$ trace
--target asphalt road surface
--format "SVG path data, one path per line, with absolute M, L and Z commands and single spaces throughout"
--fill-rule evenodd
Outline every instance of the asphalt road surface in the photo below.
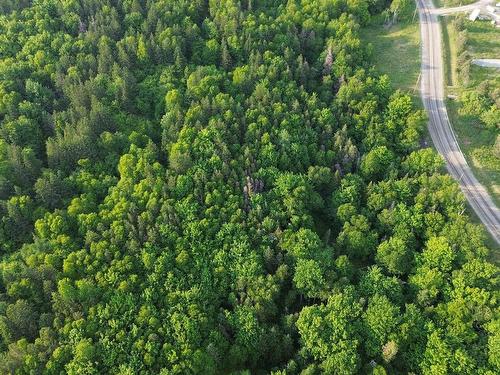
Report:
M 429 131 L 434 144 L 438 152 L 444 157 L 448 171 L 459 183 L 461 189 L 475 212 L 497 243 L 500 244 L 500 212 L 485 189 L 474 176 L 461 151 L 449 120 L 444 100 L 444 89 L 442 45 L 440 25 L 432 0 L 417 0 L 419 15 L 422 44 L 421 85 L 421 94 L 424 106 L 429 116 Z

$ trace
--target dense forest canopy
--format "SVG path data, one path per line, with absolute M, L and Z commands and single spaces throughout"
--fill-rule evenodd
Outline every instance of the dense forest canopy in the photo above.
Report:
M 500 323 L 498 297 L 498 268 L 487 262 L 483 231 L 464 215 L 465 202 L 456 183 L 445 172 L 441 157 L 419 144 L 426 122 L 423 112 L 415 109 L 408 94 L 393 91 L 387 77 L 374 74 L 370 60 L 372 49 L 361 42 L 357 33 L 373 15 L 392 5 L 384 0 L 1 0 L 0 25 L 0 374 L 357 374 L 495 374 L 500 372 Z

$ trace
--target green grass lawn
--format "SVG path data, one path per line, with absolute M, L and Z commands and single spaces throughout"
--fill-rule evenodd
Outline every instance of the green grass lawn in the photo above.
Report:
M 476 177 L 487 188 L 496 204 L 500 207 L 500 164 L 491 160 L 491 149 L 495 142 L 497 132 L 486 129 L 481 125 L 477 119 L 460 115 L 458 111 L 458 103 L 454 101 L 448 100 L 447 106 L 450 118 L 461 147 L 469 164 L 472 168 Z
M 367 42 L 372 44 L 373 48 L 373 58 L 376 70 L 382 74 L 387 74 L 390 78 L 394 88 L 408 92 L 418 98 L 418 88 L 417 81 L 420 71 L 420 37 L 418 23 L 418 17 L 416 14 L 414 22 L 408 23 L 401 23 L 394 25 L 388 29 L 384 27 L 380 18 L 376 18 L 371 25 L 362 31 L 362 39 Z
M 453 7 L 471 4 L 477 1 L 478 0 L 433 0 L 435 6 L 438 7 Z
M 500 58 L 500 28 L 495 28 L 487 21 L 480 21 L 478 22 L 467 22 L 468 39 L 467 50 L 474 58 Z M 497 88 L 500 89 L 500 69 L 486 68 L 476 66 L 472 66 L 469 86 L 473 87 L 485 80 L 487 80 Z
M 447 106 L 450 118 L 461 147 L 469 164 L 480 182 L 487 188 L 496 204 L 500 207 L 500 160 L 493 155 L 492 149 L 499 131 L 486 129 L 477 118 L 459 114 L 459 103 L 453 100 L 447 100 Z M 472 89 L 482 82 L 487 80 L 500 90 L 500 75 L 498 69 L 484 68 L 472 65 L 470 73 L 470 78 L 466 88 L 460 85 L 457 79 L 456 68 L 457 52 L 454 47 L 457 34 L 451 25 L 452 17 L 442 18 L 445 64 L 447 83 L 447 93 L 457 95 L 464 90 Z M 486 21 L 466 22 L 468 35 L 467 51 L 474 58 L 500 57 L 500 30 L 494 28 Z
M 495 203 L 500 207 L 500 160 L 494 156 L 492 149 L 499 131 L 487 130 L 478 119 L 470 116 L 461 115 L 458 110 L 460 105 L 457 101 L 447 99 L 447 105 L 448 113 L 463 152 L 476 177 L 486 187 Z M 442 27 L 444 47 L 445 69 L 445 74 L 447 82 L 447 93 L 457 95 L 463 90 L 472 89 L 482 82 L 487 80 L 496 87 L 500 89 L 500 75 L 498 70 L 471 65 L 469 82 L 466 87 L 461 86 L 458 81 L 456 65 L 457 61 L 457 52 L 455 45 L 457 34 L 455 30 L 451 25 L 452 17 L 442 17 Z M 500 58 L 500 30 L 494 28 L 486 21 L 477 21 L 473 22 L 467 22 L 468 39 L 467 50 L 474 58 Z M 500 265 L 500 255 L 499 246 L 488 234 L 487 243 L 492 250 L 490 254 L 490 260 Z M 470 215 L 474 222 L 481 223 L 473 211 L 469 209 Z
M 457 61 L 457 53 L 456 44 L 452 42 L 457 39 L 456 30 L 452 27 L 450 23 L 451 19 L 448 17 L 441 17 L 441 25 L 443 45 L 444 70 L 445 76 L 445 83 L 448 87 L 448 89 L 453 88 L 457 82 L 457 71 L 456 67 Z

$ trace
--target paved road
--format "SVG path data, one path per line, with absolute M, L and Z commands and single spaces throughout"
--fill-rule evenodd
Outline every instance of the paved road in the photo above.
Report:
M 417 0 L 419 14 L 422 45 L 422 62 L 421 69 L 422 73 L 421 88 L 421 94 L 424 105 L 429 115 L 429 131 L 434 144 L 439 153 L 444 157 L 448 171 L 459 183 L 461 189 L 472 207 L 480 219 L 497 243 L 500 244 L 500 212 L 485 189 L 474 176 L 461 151 L 451 126 L 444 101 L 444 89 L 442 47 L 440 24 L 431 0 Z

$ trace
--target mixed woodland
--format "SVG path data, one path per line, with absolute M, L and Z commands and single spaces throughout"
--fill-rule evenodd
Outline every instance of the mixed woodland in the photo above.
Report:
M 0 374 L 275 374 L 431 374 L 492 375 L 500 373 L 499 269 L 489 262 L 484 229 L 471 223 L 459 185 L 447 174 L 441 157 L 422 143 L 427 118 L 407 94 L 392 89 L 388 77 L 375 74 L 370 57 L 378 52 L 360 42 L 359 32 L 373 16 L 392 6 L 385 0 L 1 0 L 0 7 Z

